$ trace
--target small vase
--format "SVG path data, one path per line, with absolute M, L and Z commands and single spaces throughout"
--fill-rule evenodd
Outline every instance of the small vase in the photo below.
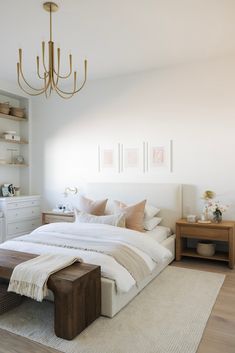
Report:
M 218 212 L 213 212 L 213 222 L 216 223 L 221 223 L 222 221 L 222 213 L 217 211 Z

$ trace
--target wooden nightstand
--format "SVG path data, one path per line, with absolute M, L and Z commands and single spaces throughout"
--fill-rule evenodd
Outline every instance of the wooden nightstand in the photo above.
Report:
M 229 267 L 233 270 L 235 258 L 235 239 L 234 241 L 235 233 L 235 222 L 229 221 L 223 221 L 218 224 L 212 223 L 208 224 L 192 223 L 188 223 L 184 218 L 176 222 L 176 261 L 180 261 L 182 256 L 201 258 L 223 261 L 228 262 Z M 226 242 L 228 245 L 228 252 L 222 252 L 216 251 L 215 255 L 206 257 L 201 255 L 197 254 L 196 249 L 188 248 L 187 245 L 187 239 L 210 240 Z
M 58 222 L 74 222 L 75 219 L 74 214 L 73 212 L 69 213 L 57 213 L 52 211 L 42 212 L 42 224 L 46 224 Z

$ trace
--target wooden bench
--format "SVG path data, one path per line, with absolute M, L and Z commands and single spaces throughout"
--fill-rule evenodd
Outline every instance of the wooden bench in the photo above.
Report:
M 82 263 L 76 263 L 51 275 L 49 278 L 47 285 L 54 295 L 54 328 L 56 336 L 64 339 L 71 340 L 76 336 L 97 318 L 101 315 L 101 281 L 100 266 L 98 266 Z M 22 262 L 32 259 L 38 255 L 2 249 L 0 249 L 0 278 L 4 279 L 9 281 L 14 268 Z

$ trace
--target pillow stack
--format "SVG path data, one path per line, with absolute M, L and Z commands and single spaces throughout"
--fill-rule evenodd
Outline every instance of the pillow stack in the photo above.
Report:
M 158 217 L 156 217 L 157 215 L 160 211 L 158 208 L 151 205 L 146 205 L 144 215 L 144 229 L 150 231 L 154 229 L 162 220 L 162 218 Z
M 111 215 L 105 215 L 105 210 L 108 199 L 101 200 L 95 201 L 89 199 L 83 196 L 80 196 L 79 199 L 78 209 L 74 209 L 76 222 L 83 223 L 93 223 L 108 224 L 113 226 L 124 227 L 141 232 L 143 232 L 146 230 L 152 230 L 161 222 L 162 218 L 156 217 L 156 216 L 161 210 L 151 205 L 146 205 L 146 199 L 136 204 L 128 205 L 120 201 L 114 201 L 115 214 Z

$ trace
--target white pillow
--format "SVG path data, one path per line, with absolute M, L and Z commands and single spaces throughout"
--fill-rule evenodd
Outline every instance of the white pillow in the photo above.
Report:
M 75 215 L 75 222 L 80 223 L 93 223 L 106 224 L 119 227 L 125 227 L 125 215 L 122 213 L 112 215 L 98 216 L 89 214 L 84 212 L 82 212 L 78 211 L 80 210 L 74 209 Z
M 170 228 L 162 226 L 156 226 L 152 231 L 148 231 L 144 234 L 146 234 L 146 236 L 150 236 L 153 239 L 160 243 L 168 238 L 172 233 Z
M 148 204 L 146 204 L 144 214 L 144 219 L 150 219 L 157 215 L 160 211 L 161 210 L 156 207 Z
M 150 231 L 154 229 L 162 220 L 162 218 L 158 217 L 154 217 L 150 219 L 144 219 L 144 229 Z

